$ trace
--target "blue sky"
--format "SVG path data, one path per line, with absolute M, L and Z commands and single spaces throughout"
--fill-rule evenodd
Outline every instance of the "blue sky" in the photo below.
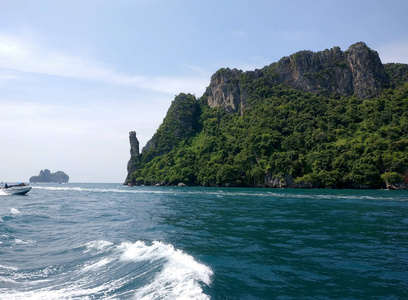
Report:
M 191 93 L 201 96 L 215 71 L 223 67 L 251 70 L 262 67 L 301 50 L 319 51 L 339 45 L 344 51 L 352 44 L 362 41 L 378 52 L 383 62 L 408 63 L 408 1 L 404 0 L 346 0 L 290 1 L 256 0 L 248 1 L 178 0 L 174 1 L 138 0 L 90 0 L 84 1 L 66 0 L 0 0 L 0 125 L 2 129 L 0 147 L 0 181 L 28 181 L 29 177 L 46 168 L 54 172 L 60 170 L 65 171 L 73 182 L 123 182 L 126 175 L 126 165 L 129 158 L 128 131 L 135 130 L 142 147 L 150 139 L 162 121 L 175 95 L 181 92 Z

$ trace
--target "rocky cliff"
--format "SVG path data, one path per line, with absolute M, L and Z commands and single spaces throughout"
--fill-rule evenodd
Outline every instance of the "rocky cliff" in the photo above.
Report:
M 30 177 L 29 181 L 34 183 L 39 182 L 48 182 L 67 183 L 69 180 L 69 176 L 63 172 L 62 171 L 58 171 L 54 173 L 52 173 L 47 169 L 43 169 L 45 170 L 41 170 L 38 176 L 34 176 Z
M 140 154 L 139 147 L 139 142 L 136 136 L 136 132 L 135 131 L 131 131 L 130 133 L 129 131 L 130 152 L 130 157 L 131 157 L 127 165 L 127 172 L 128 174 L 126 178 L 125 183 L 127 184 L 130 180 L 129 176 L 135 171 L 136 171 L 137 166 L 137 162 Z
M 245 87 L 245 81 L 264 77 L 266 83 L 274 85 L 284 84 L 306 92 L 310 92 L 327 96 L 332 95 L 349 96 L 354 95 L 361 99 L 366 99 L 378 95 L 381 89 L 390 85 L 390 78 L 376 51 L 372 50 L 362 41 L 351 46 L 344 52 L 338 47 L 319 52 L 301 51 L 290 56 L 284 57 L 277 62 L 258 70 L 245 72 L 235 69 L 221 69 L 212 76 L 210 84 L 206 91 L 205 96 L 210 107 L 224 107 L 226 111 L 242 113 L 247 105 L 248 93 Z M 407 73 L 400 67 L 397 81 L 403 79 Z

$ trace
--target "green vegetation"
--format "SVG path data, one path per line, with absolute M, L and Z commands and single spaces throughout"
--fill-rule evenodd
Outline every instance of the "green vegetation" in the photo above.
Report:
M 399 183 L 403 181 L 404 177 L 396 172 L 387 172 L 383 174 L 382 173 L 381 178 L 384 180 L 388 183 L 391 184 Z
M 296 186 L 331 187 L 335 188 L 354 187 L 385 187 L 385 181 L 394 183 L 403 181 L 408 169 L 408 84 L 402 84 L 396 88 L 383 90 L 378 98 L 363 100 L 353 97 L 342 97 L 335 95 L 328 97 L 302 92 L 283 85 L 272 85 L 263 77 L 253 80 L 247 80 L 244 73 L 239 80 L 248 94 L 248 105 L 243 115 L 226 113 L 223 108 L 211 108 L 207 106 L 205 97 L 196 100 L 194 96 L 182 94 L 176 97 L 163 123 L 152 140 L 154 145 L 133 161 L 136 171 L 131 174 L 131 181 L 137 184 L 175 184 L 182 182 L 190 185 L 231 186 L 272 186 L 268 182 L 273 178 L 283 181 L 285 177 L 292 177 Z

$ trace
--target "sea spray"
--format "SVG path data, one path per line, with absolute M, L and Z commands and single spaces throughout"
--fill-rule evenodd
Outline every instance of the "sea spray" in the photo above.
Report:
M 155 241 L 149 247 L 143 242 L 139 241 L 133 244 L 124 243 L 120 246 L 125 250 L 120 259 L 133 261 L 148 260 L 151 262 L 164 259 L 167 261 L 164 264 L 161 272 L 157 274 L 151 283 L 138 289 L 135 294 L 135 299 L 209 299 L 209 297 L 203 293 L 200 283 L 210 285 L 213 273 L 210 268 L 194 260 L 194 258 L 180 250 L 176 249 L 171 245 Z
M 140 299 L 178 299 L 182 298 L 197 299 L 208 299 L 207 295 L 203 294 L 200 284 L 210 285 L 212 273 L 210 268 L 198 262 L 191 256 L 175 248 L 172 245 L 154 241 L 150 246 L 141 241 L 133 243 L 126 242 L 116 245 L 108 241 L 98 240 L 85 244 L 82 252 L 84 256 L 81 260 L 77 257 L 77 263 L 73 262 L 63 265 L 33 270 L 20 270 L 13 266 L 1 266 L 0 271 L 4 272 L 6 276 L 0 276 L 0 280 L 4 283 L 8 283 L 15 288 L 4 289 L 0 288 L 3 299 L 64 299 L 96 297 L 109 297 L 109 295 L 121 296 L 126 298 L 130 296 Z M 125 292 L 120 292 L 129 285 L 138 288 Z M 31 283 L 23 288 L 23 283 L 27 280 Z M 67 252 L 75 252 L 80 248 L 76 247 Z
M 11 208 L 10 211 L 12 214 L 18 214 L 21 212 L 19 210 L 15 208 Z

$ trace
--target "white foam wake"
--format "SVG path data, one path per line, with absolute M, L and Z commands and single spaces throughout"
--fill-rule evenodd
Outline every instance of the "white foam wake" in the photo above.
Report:
M 0 265 L 0 283 L 0 299 L 119 299 L 132 297 L 136 299 L 209 299 L 202 289 L 202 285 L 210 285 L 213 272 L 210 268 L 198 262 L 191 256 L 175 248 L 171 245 L 156 241 L 149 245 L 141 241 L 133 243 L 126 242 L 116 245 L 107 241 L 93 241 L 84 245 L 84 249 L 80 253 L 87 258 L 83 260 L 76 258 L 66 265 L 59 265 L 49 266 L 44 269 L 28 270 L 21 270 L 12 266 Z M 7 288 L 1 287 L 1 283 L 11 285 Z
M 133 244 L 129 243 L 124 243 L 120 246 L 124 251 L 121 257 L 122 260 L 139 261 L 155 261 L 165 259 L 166 261 L 161 272 L 157 274 L 151 283 L 137 290 L 134 296 L 137 299 L 209 299 L 209 297 L 203 293 L 202 289 L 199 283 L 202 282 L 208 286 L 211 282 L 212 270 L 208 267 L 195 261 L 193 257 L 179 250 L 174 249 L 172 245 L 165 244 L 155 241 L 151 246 L 147 246 L 144 242 L 139 241 Z

